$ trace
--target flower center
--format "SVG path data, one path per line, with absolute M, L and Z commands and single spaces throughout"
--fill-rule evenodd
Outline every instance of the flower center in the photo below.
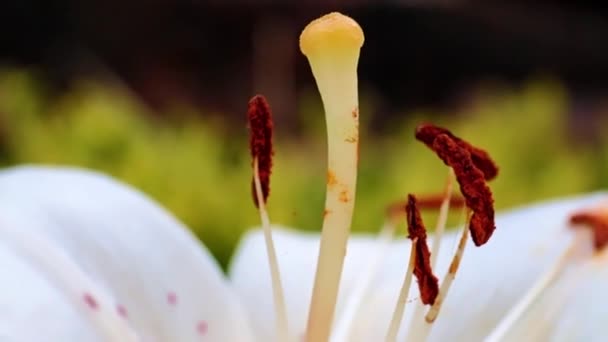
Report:
M 327 191 L 317 266 L 305 340 L 315 342 L 329 340 L 333 325 L 333 320 L 349 233 L 354 209 L 359 145 L 359 124 L 357 68 L 360 50 L 364 39 L 362 30 L 354 20 L 339 13 L 331 13 L 312 22 L 304 29 L 300 37 L 300 48 L 308 59 L 321 96 L 326 116 L 328 147 Z M 441 198 L 423 198 L 419 205 L 415 195 L 409 195 L 407 205 L 390 209 L 386 227 L 378 240 L 386 251 L 393 235 L 396 213 L 405 213 L 411 245 L 411 255 L 401 291 L 386 339 L 395 340 L 398 333 L 413 275 L 417 277 L 422 305 L 431 305 L 427 313 L 415 315 L 425 319 L 423 336 L 427 336 L 440 311 L 457 272 L 470 234 L 477 247 L 487 242 L 495 229 L 493 199 L 486 181 L 496 177 L 499 170 L 486 152 L 457 137 L 446 129 L 425 123 L 416 129 L 416 138 L 427 145 L 450 168 L 445 192 Z M 277 323 L 277 336 L 282 342 L 288 339 L 287 320 L 282 287 L 270 227 L 270 221 L 264 206 L 269 194 L 269 179 L 272 163 L 272 124 L 269 106 L 265 99 L 258 95 L 250 100 L 248 114 L 251 135 L 250 145 L 253 162 L 253 182 L 254 204 L 258 207 L 263 227 L 272 282 Z M 463 229 L 457 249 L 441 285 L 433 271 L 445 226 L 452 196 L 453 178 L 457 179 L 463 198 L 454 198 L 455 204 L 467 205 L 467 227 Z M 419 207 L 440 207 L 432 253 L 427 244 L 427 234 L 419 211 Z M 377 266 L 373 263 L 346 310 L 346 319 L 350 322 L 361 305 Z M 350 325 L 338 324 L 336 334 L 348 340 Z M 376 262 L 383 261 L 381 256 Z

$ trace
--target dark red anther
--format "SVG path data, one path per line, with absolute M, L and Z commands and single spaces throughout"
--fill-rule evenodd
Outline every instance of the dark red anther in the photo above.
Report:
M 476 147 L 464 140 L 456 136 L 447 129 L 428 123 L 425 123 L 418 126 L 416 129 L 415 135 L 418 140 L 426 144 L 431 150 L 435 138 L 441 134 L 444 134 L 451 138 L 456 144 L 470 153 L 473 164 L 483 172 L 484 176 L 487 181 L 494 179 L 498 174 L 498 167 L 485 150 Z
M 460 187 L 461 192 L 465 199 L 466 204 L 473 212 L 469 226 L 472 238 L 476 246 L 481 246 L 487 242 L 495 229 L 493 199 L 491 191 L 487 185 L 485 180 L 484 173 L 473 163 L 471 155 L 468 150 L 460 146 L 447 134 L 440 134 L 435 139 L 431 147 L 443 162 L 453 169 Z
M 590 209 L 582 210 L 575 212 L 570 218 L 570 223 L 573 225 L 584 225 L 590 228 L 593 232 L 594 244 L 595 248 L 599 251 L 608 245 L 608 209 L 606 208 L 599 207 Z
M 258 171 L 262 192 L 264 202 L 266 202 L 270 192 L 270 178 L 272 166 L 273 146 L 273 126 L 272 115 L 269 104 L 262 95 L 256 95 L 249 101 L 247 115 L 250 134 L 250 147 L 251 155 L 254 161 L 257 159 Z M 252 188 L 254 204 L 258 206 L 257 196 L 255 190 L 255 184 L 252 179 Z
M 439 291 L 439 285 L 437 277 L 433 273 L 430 262 L 430 251 L 428 247 L 426 230 L 416 203 L 416 197 L 410 194 L 408 197 L 408 202 L 406 206 L 408 233 L 408 238 L 415 242 L 414 248 L 416 257 L 414 269 L 413 273 L 417 279 L 422 303 L 433 305 L 436 299 Z

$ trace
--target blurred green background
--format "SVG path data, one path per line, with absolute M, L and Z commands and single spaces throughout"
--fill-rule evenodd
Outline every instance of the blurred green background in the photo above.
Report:
M 251 174 L 245 113 L 248 99 L 258 92 L 266 95 L 274 111 L 276 127 L 276 150 L 269 202 L 271 221 L 309 231 L 320 230 L 325 190 L 325 133 L 322 106 L 306 60 L 298 50 L 298 34 L 309 21 L 329 11 L 339 10 L 358 20 L 366 35 L 359 65 L 361 140 L 360 168 L 354 231 L 377 231 L 383 222 L 385 207 L 409 193 L 435 193 L 443 189 L 448 170 L 427 148 L 413 139 L 413 128 L 422 121 L 431 121 L 490 151 L 502 170 L 492 185 L 497 208 L 504 209 L 542 199 L 608 188 L 608 138 L 606 134 L 608 105 L 608 9 L 591 2 L 542 1 L 538 2 L 363 0 L 277 2 L 273 1 L 111 0 L 5 0 L 0 3 L 0 163 L 6 167 L 18 164 L 37 163 L 81 166 L 105 172 L 144 191 L 186 222 L 225 267 L 241 234 L 260 222 L 250 195 Z M 427 220 L 434 220 L 434 213 L 426 213 Z M 459 222 L 455 214 L 450 224 Z
M 67 91 L 58 96 L 47 89 L 46 84 L 26 69 L 9 68 L 0 70 L 0 154 L 4 166 L 25 163 L 76 165 L 103 171 L 139 188 L 161 203 L 192 228 L 225 267 L 241 233 L 258 224 L 258 217 L 250 196 L 251 175 L 245 116 L 247 97 L 240 103 L 242 120 L 223 120 L 221 115 L 209 115 L 177 101 L 162 110 L 151 109 L 119 82 L 81 79 Z M 466 105 L 455 109 L 411 109 L 393 116 L 381 131 L 371 131 L 366 124 L 375 116 L 374 97 L 362 91 L 361 102 L 362 133 L 359 181 L 353 230 L 358 231 L 376 231 L 382 223 L 385 206 L 411 192 L 422 194 L 442 191 L 448 169 L 425 147 L 413 139 L 413 130 L 417 123 L 430 120 L 487 149 L 501 167 L 500 175 L 491 185 L 498 208 L 506 208 L 545 198 L 608 188 L 608 137 L 604 134 L 581 140 L 573 129 L 570 95 L 559 82 L 546 78 L 530 79 L 518 87 L 486 82 L 476 87 Z M 270 215 L 273 222 L 313 231 L 320 229 L 325 189 L 325 138 L 323 113 L 319 97 L 312 86 L 298 93 L 298 106 L 293 113 L 275 113 L 275 116 L 292 116 L 303 125 L 298 134 L 280 130 L 276 132 L 276 152 L 269 204 Z M 607 127 L 601 116 L 596 126 Z

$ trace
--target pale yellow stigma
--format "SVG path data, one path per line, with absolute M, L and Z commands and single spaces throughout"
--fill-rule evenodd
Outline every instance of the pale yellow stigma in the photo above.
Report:
M 328 50 L 342 50 L 348 46 L 352 49 L 359 49 L 363 45 L 364 39 L 363 31 L 356 21 L 349 17 L 337 12 L 333 12 L 317 19 L 308 24 L 302 32 L 300 39 L 300 48 L 303 54 L 309 57 L 319 52 L 325 53 Z

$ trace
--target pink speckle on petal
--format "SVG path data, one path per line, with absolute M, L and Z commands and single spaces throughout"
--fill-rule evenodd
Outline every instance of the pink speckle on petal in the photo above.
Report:
M 168 292 L 167 295 L 167 301 L 170 305 L 175 306 L 177 303 L 177 297 L 176 293 L 172 292 Z
M 128 314 L 126 308 L 122 305 L 118 304 L 116 308 L 117 312 L 121 317 L 126 318 L 127 318 Z
M 198 322 L 196 328 L 197 332 L 201 335 L 205 335 L 207 333 L 208 329 L 208 324 L 207 322 L 203 320 Z
M 90 293 L 84 293 L 83 295 L 83 299 L 86 304 L 90 309 L 95 310 L 99 308 L 98 302 L 96 300 Z

